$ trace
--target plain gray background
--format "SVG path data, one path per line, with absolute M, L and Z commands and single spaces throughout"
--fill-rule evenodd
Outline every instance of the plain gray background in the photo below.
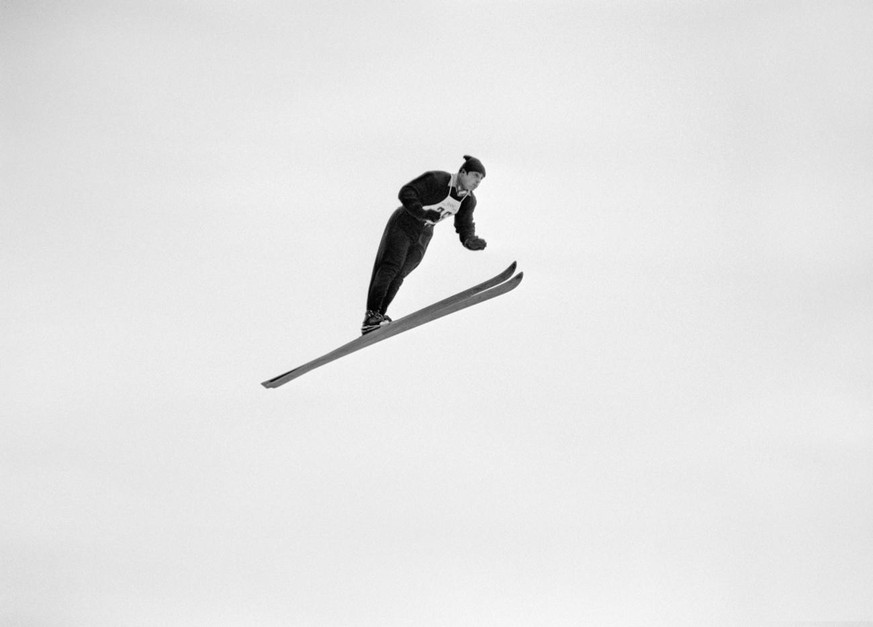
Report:
M 0 341 L 0 623 L 11 625 L 548 625 L 873 620 L 873 56 L 873 5 L 867 2 L 421 2 L 6 1 L 0 2 L 0 262 L 3 290 Z M 517 259 L 527 278 L 514 293 L 356 354 L 273 391 L 258 384 L 358 335 L 373 256 L 400 186 L 427 169 L 456 170 L 464 153 L 478 156 L 488 168 L 475 218 L 488 250 L 474 254 L 461 247 L 449 223 L 439 226 L 426 259 L 395 300 L 391 313 L 399 316 L 486 278 Z

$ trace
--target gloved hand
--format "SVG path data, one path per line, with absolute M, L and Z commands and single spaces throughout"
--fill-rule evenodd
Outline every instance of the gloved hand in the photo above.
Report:
M 463 244 L 467 249 L 476 251 L 481 250 L 485 248 L 487 244 L 485 240 L 474 235 L 464 240 Z
M 424 210 L 424 215 L 426 219 L 433 222 L 437 222 L 441 220 L 442 215 L 439 211 L 433 210 Z

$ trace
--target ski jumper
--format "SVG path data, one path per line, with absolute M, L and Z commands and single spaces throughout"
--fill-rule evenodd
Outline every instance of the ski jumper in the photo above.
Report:
M 368 291 L 367 309 L 384 315 L 405 278 L 417 267 L 422 260 L 433 234 L 434 224 L 454 215 L 454 225 L 462 243 L 475 234 L 473 214 L 477 201 L 472 191 L 458 191 L 456 174 L 440 171 L 429 171 L 403 186 L 398 196 L 403 206 L 396 209 L 388 220 L 377 253 Z M 440 214 L 438 220 L 433 212 Z

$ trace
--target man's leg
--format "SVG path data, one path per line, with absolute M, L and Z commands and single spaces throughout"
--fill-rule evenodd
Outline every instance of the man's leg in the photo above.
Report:
M 393 284 L 402 272 L 406 264 L 408 255 L 413 244 L 408 235 L 390 221 L 383 235 L 377 255 L 368 291 L 367 304 L 367 310 L 383 313 L 394 296 L 399 285 L 392 291 Z
M 388 307 L 393 300 L 406 277 L 419 265 L 423 258 L 434 231 L 430 228 L 424 231 L 420 236 L 417 242 L 409 248 L 402 266 L 399 272 L 391 282 L 382 301 L 381 307 L 378 311 L 384 315 L 387 311 Z

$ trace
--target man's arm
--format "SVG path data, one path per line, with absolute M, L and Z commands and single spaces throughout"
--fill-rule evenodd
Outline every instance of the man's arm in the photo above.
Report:
M 439 212 L 432 210 L 424 210 L 422 200 L 437 197 L 442 189 L 447 186 L 448 180 L 441 184 L 439 175 L 444 173 L 430 170 L 402 187 L 399 193 L 398 197 L 406 211 L 419 220 L 426 220 L 437 221 L 440 217 Z M 438 202 L 442 198 L 436 198 L 434 202 Z
M 475 231 L 475 223 L 473 219 L 473 215 L 477 202 L 475 197 L 471 193 L 464 201 L 454 220 L 455 229 L 459 236 L 460 240 L 465 247 L 471 250 L 481 250 L 485 248 L 486 244 L 485 240 L 476 236 Z

